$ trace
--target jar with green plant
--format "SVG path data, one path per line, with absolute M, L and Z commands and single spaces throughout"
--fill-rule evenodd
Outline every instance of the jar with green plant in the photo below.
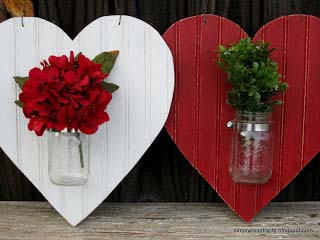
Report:
M 288 88 L 288 84 L 280 80 L 281 76 L 278 71 L 278 65 L 270 57 L 270 53 L 275 49 L 270 49 L 269 44 L 262 41 L 254 42 L 249 38 L 243 38 L 238 43 L 234 43 L 227 47 L 223 46 L 219 46 L 217 63 L 227 74 L 227 81 L 232 87 L 228 94 L 227 103 L 233 106 L 236 111 L 236 116 L 234 120 L 228 122 L 227 126 L 233 129 L 229 170 L 230 174 L 234 182 L 251 183 L 264 183 L 268 181 L 272 174 L 273 146 L 272 126 L 271 115 L 274 106 L 282 104 L 282 101 L 273 98 L 278 94 L 285 92 Z

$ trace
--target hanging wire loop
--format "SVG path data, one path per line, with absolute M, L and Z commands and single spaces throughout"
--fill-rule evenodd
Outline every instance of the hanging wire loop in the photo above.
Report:
M 21 17 L 21 24 L 23 28 L 24 26 L 24 18 L 26 14 L 26 0 L 24 0 L 23 5 L 23 15 Z
M 119 0 L 116 0 L 116 4 L 117 12 L 120 16 L 119 15 L 119 20 L 118 25 L 121 25 L 122 15 L 122 11 L 120 7 Z

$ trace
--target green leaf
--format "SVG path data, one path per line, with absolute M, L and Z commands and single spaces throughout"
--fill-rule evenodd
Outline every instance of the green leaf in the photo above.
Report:
M 253 69 L 253 72 L 257 72 L 259 68 L 259 63 L 255 62 L 254 61 L 252 65 Z
M 273 103 L 273 105 L 281 105 L 283 102 L 280 100 L 275 100 Z
M 248 96 L 250 96 L 250 97 L 254 95 L 255 93 L 254 89 L 250 89 L 249 93 L 248 91 Z
M 280 92 L 282 92 L 288 89 L 289 86 L 288 83 L 284 82 L 283 81 L 280 85 L 279 83 L 278 90 Z
M 119 86 L 115 84 L 112 83 L 102 82 L 102 86 L 104 89 L 105 90 L 111 93 L 112 93 L 118 90 L 119 88 Z
M 17 76 L 13 77 L 15 81 L 18 85 L 20 88 L 21 90 L 24 84 L 25 84 L 28 79 L 28 77 L 22 77 Z
M 110 73 L 114 65 L 116 60 L 119 53 L 119 51 L 115 50 L 116 51 L 104 52 L 96 56 L 92 61 L 98 64 L 102 64 L 101 68 L 102 69 L 100 70 L 106 74 Z
M 261 97 L 260 93 L 256 92 L 255 91 L 255 96 L 254 94 L 255 100 L 256 102 L 260 102 L 261 98 Z
M 222 53 L 226 51 L 226 49 L 223 45 L 219 45 L 218 47 L 218 51 Z
M 15 103 L 17 106 L 23 108 L 24 107 L 24 103 L 22 101 L 18 100 L 16 100 Z

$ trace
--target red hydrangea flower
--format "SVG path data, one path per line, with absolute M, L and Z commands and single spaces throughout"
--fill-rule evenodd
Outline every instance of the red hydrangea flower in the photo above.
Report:
M 48 60 L 41 63 L 42 68 L 33 68 L 29 73 L 28 79 L 23 86 L 19 99 L 23 104 L 23 110 L 25 117 L 30 119 L 28 126 L 29 130 L 34 130 L 37 135 L 41 136 L 46 129 L 54 129 L 59 132 L 64 129 L 71 130 L 80 131 L 86 134 L 92 134 L 97 131 L 99 125 L 109 121 L 109 117 L 106 111 L 107 106 L 110 102 L 112 98 L 112 94 L 103 88 L 102 82 L 108 75 L 101 71 L 102 65 L 94 62 L 80 53 L 76 60 L 72 51 L 69 59 L 66 55 L 60 56 L 50 56 Z

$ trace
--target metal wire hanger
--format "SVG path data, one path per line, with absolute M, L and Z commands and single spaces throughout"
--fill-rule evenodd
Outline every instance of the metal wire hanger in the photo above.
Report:
M 24 0 L 23 5 L 23 15 L 21 17 L 21 22 L 23 28 L 24 26 L 24 18 L 26 14 L 26 0 Z
M 122 8 L 120 8 L 119 0 L 116 0 L 116 4 L 117 12 L 121 12 L 120 13 L 118 25 L 122 24 L 121 23 L 122 15 Z

